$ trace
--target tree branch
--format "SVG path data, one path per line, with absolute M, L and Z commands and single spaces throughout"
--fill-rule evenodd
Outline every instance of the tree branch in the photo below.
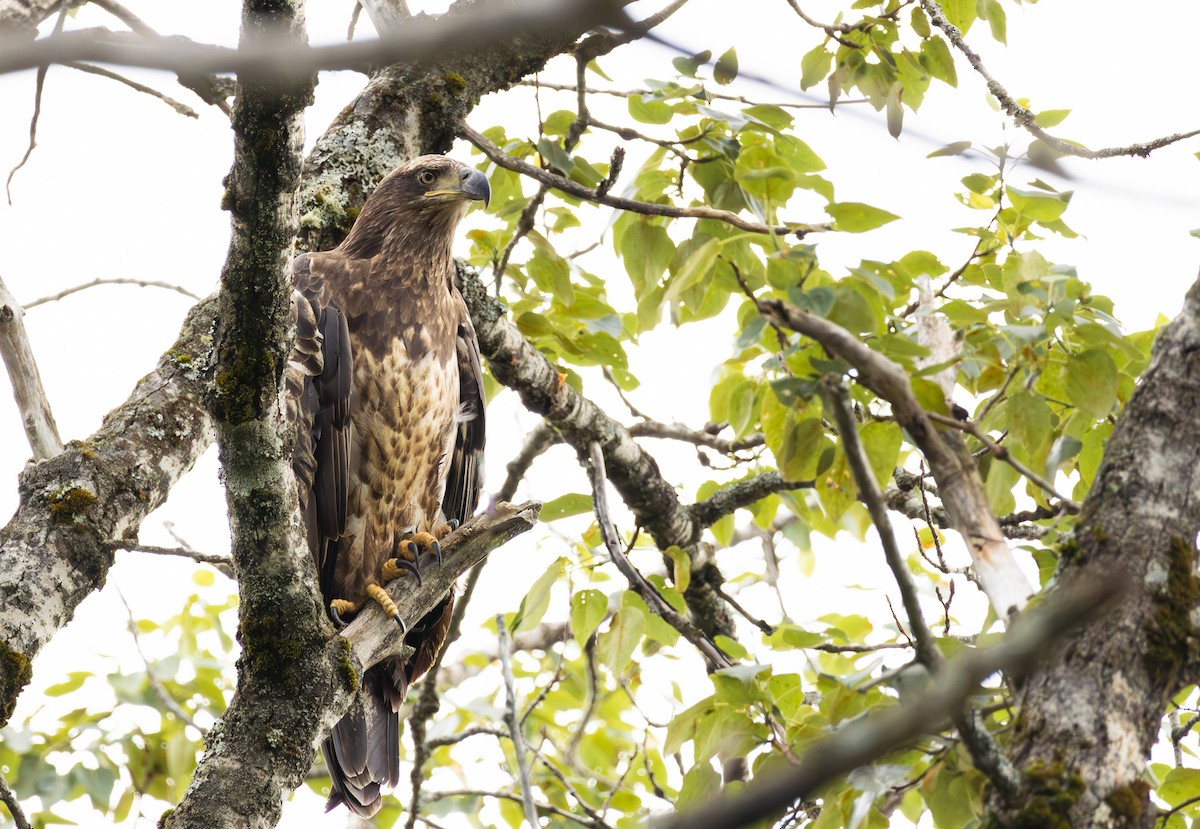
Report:
M 999 616 L 1007 617 L 1024 606 L 1033 590 L 1018 566 L 994 516 L 975 463 L 955 433 L 937 429 L 916 399 L 907 374 L 901 367 L 868 347 L 846 329 L 780 300 L 754 298 L 760 312 L 770 320 L 810 337 L 855 367 L 858 381 L 889 402 L 895 417 L 925 456 L 937 481 L 943 502 L 970 550 L 981 585 Z
M 236 49 L 201 44 L 179 37 L 148 41 L 139 35 L 91 29 L 67 32 L 28 43 L 15 38 L 4 39 L 0 60 L 0 74 L 48 65 L 82 61 L 168 70 L 183 75 L 226 73 L 267 78 L 279 82 L 301 79 L 321 70 L 366 70 L 399 62 L 416 63 L 442 61 L 451 56 L 494 46 L 497 41 L 512 41 L 555 32 L 580 32 L 602 24 L 624 26 L 620 3 L 613 0 L 556 0 L 514 0 L 504 3 L 479 3 L 471 14 L 415 18 L 406 22 L 401 31 L 378 39 L 312 47 L 304 45 L 263 42 L 242 44 Z
M 44 460 L 62 452 L 63 446 L 23 322 L 23 309 L 10 294 L 0 278 L 0 357 L 4 361 L 27 438 L 36 460 Z
M 810 233 L 833 230 L 830 224 L 808 224 L 792 223 L 770 226 L 745 219 L 731 212 L 706 206 L 682 207 L 673 205 L 642 202 L 599 192 L 548 170 L 544 170 L 510 156 L 483 135 L 464 124 L 460 129 L 460 134 L 499 166 L 522 174 L 571 196 L 607 206 L 639 214 L 678 218 L 710 219 L 723 222 L 746 231 L 783 236 L 794 234 L 799 239 Z
M 511 650 L 507 627 L 503 614 L 497 614 L 495 621 L 498 631 L 498 651 L 505 692 L 505 709 L 504 720 L 513 749 L 518 774 L 518 778 L 526 820 L 530 827 L 538 827 L 539 823 L 531 785 L 525 744 L 516 712 L 515 682 L 511 664 Z
M 73 294 L 95 287 L 107 285 L 132 285 L 145 288 L 150 287 L 160 288 L 176 292 L 197 301 L 203 298 L 182 287 L 168 282 L 156 280 L 146 280 L 127 278 L 97 278 L 85 283 L 72 286 L 55 294 L 38 298 L 24 305 L 26 311 L 37 306 L 60 300 Z
M 1095 619 L 1116 600 L 1125 585 L 1118 577 L 1082 583 L 1067 591 L 1059 590 L 1054 598 L 1019 618 L 997 645 L 971 651 L 946 665 L 916 702 L 854 720 L 830 736 L 808 746 L 799 766 L 761 778 L 736 796 L 718 798 L 653 824 L 654 829 L 734 829 L 774 815 L 798 799 L 813 796 L 823 785 L 883 756 L 894 748 L 944 725 L 949 713 L 959 707 L 985 677 L 997 671 L 1020 675 L 1045 655 L 1046 651 L 1082 622 Z
M 709 527 L 726 515 L 730 514 L 741 508 L 749 506 L 773 493 L 813 488 L 815 481 L 800 481 L 796 482 L 784 480 L 780 473 L 772 471 L 760 474 L 728 485 L 719 489 L 707 498 L 692 504 L 688 509 L 696 523 L 703 527 Z
M 606 488 L 607 479 L 603 452 L 598 441 L 589 443 L 587 467 L 593 493 L 593 501 L 599 529 L 607 549 L 614 563 L 628 581 L 630 588 L 637 592 L 651 609 L 677 630 L 697 648 L 714 668 L 730 667 L 733 663 L 703 632 L 672 608 L 649 582 L 633 566 L 626 556 L 616 536 L 608 511 Z
M 1017 102 L 1000 83 L 991 76 L 978 54 L 967 45 L 958 29 L 947 20 L 938 0 L 920 0 L 921 5 L 933 24 L 943 31 L 947 38 L 965 57 L 978 74 L 986 81 L 988 90 L 997 100 L 1004 112 L 1014 119 L 1017 124 L 1060 154 L 1090 159 L 1099 159 L 1122 156 L 1147 157 L 1153 151 L 1177 142 L 1200 135 L 1200 130 L 1174 134 L 1143 143 L 1126 146 L 1091 150 L 1074 143 L 1055 137 L 1037 125 L 1035 114 Z

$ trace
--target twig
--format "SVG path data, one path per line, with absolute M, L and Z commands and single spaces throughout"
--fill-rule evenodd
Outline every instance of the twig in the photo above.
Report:
M 132 285 L 145 288 L 150 287 L 160 288 L 176 292 L 197 301 L 203 298 L 180 286 L 164 281 L 127 278 L 98 278 L 85 283 L 73 286 L 54 294 L 38 298 L 24 305 L 26 310 L 51 302 L 60 300 L 71 295 L 94 287 L 108 285 Z
M 828 37 L 845 46 L 854 49 L 861 49 L 862 45 L 841 37 L 839 33 L 847 33 L 862 28 L 844 24 L 832 25 L 820 23 L 804 13 L 796 0 L 786 0 L 800 18 L 806 23 L 811 26 L 825 31 Z
M 108 541 L 108 545 L 111 549 L 160 555 L 181 557 L 190 559 L 198 563 L 214 565 L 219 571 L 228 576 L 233 577 L 233 561 L 230 556 L 215 554 L 202 553 L 182 546 L 178 547 L 164 547 L 152 545 L 146 545 L 116 539 Z
M 40 118 L 45 79 L 48 71 L 48 65 L 38 65 L 35 81 L 35 89 L 34 108 L 29 127 L 29 140 L 26 151 L 20 160 L 10 171 L 6 181 L 6 193 L 9 205 L 12 205 L 11 183 L 17 172 L 24 167 L 37 145 L 37 129 Z M 53 33 L 57 35 L 61 33 L 70 8 L 69 4 L 63 3 L 54 26 Z
M 1180 803 L 1168 811 L 1161 812 L 1155 816 L 1156 823 L 1160 821 L 1165 825 L 1169 822 L 1170 818 L 1185 808 L 1200 802 L 1200 796 L 1195 796 Z
M 353 40 L 355 30 L 363 8 L 361 2 L 356 2 L 351 14 L 347 29 L 346 41 Z
M 427 740 L 425 744 L 431 753 L 436 748 L 454 745 L 472 737 L 482 735 L 493 736 L 499 738 L 509 736 L 506 730 L 488 726 L 476 725 L 455 734 L 444 737 Z M 410 812 L 410 815 L 416 813 Z
M 507 476 L 504 483 L 495 498 L 500 501 L 510 501 L 515 495 L 520 482 L 535 459 L 556 444 L 562 442 L 562 438 L 554 428 L 543 420 L 529 435 L 520 452 L 506 467 Z
M 31 825 L 23 811 L 17 798 L 10 788 L 2 773 L 0 773 L 0 802 L 4 803 L 14 821 L 16 829 L 31 829 Z
M 609 516 L 606 487 L 607 480 L 604 459 L 599 442 L 594 441 L 589 445 L 588 460 L 588 475 L 592 485 L 594 509 L 602 538 L 614 563 L 628 581 L 630 586 L 643 598 L 650 610 L 660 616 L 697 647 L 709 662 L 719 668 L 729 667 L 733 664 L 728 657 L 691 622 L 680 614 L 666 602 L 654 587 L 633 566 L 625 555 L 617 538 Z
M 504 151 L 480 133 L 465 124 L 460 127 L 460 135 L 483 152 L 490 159 L 499 166 L 524 175 L 574 197 L 635 213 L 676 218 L 692 218 L 717 220 L 749 232 L 786 236 L 793 234 L 800 239 L 809 233 L 833 230 L 831 224 L 806 224 L 794 223 L 770 226 L 747 220 L 731 212 L 706 206 L 684 207 L 673 205 L 642 202 L 599 192 L 548 170 L 544 170 L 507 155 Z
M 757 617 L 752 614 L 730 595 L 724 590 L 722 585 L 717 585 L 713 588 L 717 594 L 736 611 L 748 621 L 760 629 L 765 635 L 771 635 L 776 631 L 776 627 Z
M 813 488 L 816 481 L 786 481 L 780 473 L 772 471 L 730 484 L 717 490 L 707 498 L 694 503 L 688 508 L 696 522 L 701 526 L 707 527 L 736 510 L 750 505 L 773 493 Z
M 611 829 L 610 825 L 604 820 L 602 813 L 592 808 L 557 766 L 536 748 L 529 746 L 530 751 L 559 782 L 570 796 L 575 800 L 579 807 L 592 821 L 592 825 L 601 829 Z M 535 829 L 538 824 L 534 824 Z
M 195 119 L 199 119 L 199 114 L 192 108 L 151 87 L 144 85 L 110 70 L 90 64 L 77 62 L 64 63 L 64 66 L 86 73 L 95 75 L 119 82 L 139 92 L 155 97 L 175 110 L 178 114 Z
M 599 699 L 599 681 L 596 660 L 595 650 L 597 639 L 594 633 L 583 645 L 586 662 L 588 681 L 588 691 L 587 702 L 579 722 L 574 727 L 566 752 L 568 760 L 572 765 L 576 762 L 579 745 L 585 735 L 585 729 L 596 709 Z
M 931 673 L 936 673 L 941 662 L 932 634 L 923 617 L 916 588 L 907 568 L 895 538 L 883 499 L 883 494 L 864 448 L 858 436 L 858 426 L 851 410 L 849 396 L 839 378 L 826 375 L 822 380 L 822 386 L 838 427 L 844 453 L 859 491 L 859 496 L 865 504 L 880 539 L 887 563 L 896 581 L 915 642 L 917 657 Z
M 446 651 L 460 635 L 462 621 L 487 561 L 486 559 L 472 567 L 465 586 L 455 602 L 445 640 L 432 665 L 421 682 L 419 695 L 409 718 L 409 730 L 414 746 L 413 764 L 410 773 L 411 794 L 406 829 L 414 829 L 415 821 L 420 813 L 422 785 L 424 781 L 424 767 L 432 753 L 433 747 L 426 738 L 426 724 L 438 711 L 437 681 Z
M 893 414 L 925 457 L 940 487 L 940 495 L 970 551 L 981 585 L 999 616 L 1007 618 L 1025 606 L 1033 591 L 1026 576 L 1017 563 L 993 514 L 975 462 L 966 451 L 957 433 L 939 430 L 917 400 L 908 375 L 902 367 L 865 345 L 858 337 L 835 323 L 802 310 L 782 300 L 756 298 L 755 302 L 764 316 L 813 339 L 855 368 L 858 381 L 891 404 Z
M 23 322 L 23 309 L 10 294 L 2 279 L 0 279 L 0 355 L 6 367 L 28 441 L 36 460 L 48 459 L 62 452 L 63 446 Z
M 833 106 L 841 106 L 849 104 L 864 104 L 869 102 L 867 98 L 853 99 L 840 99 L 834 102 L 800 103 L 783 101 L 767 102 L 755 101 L 745 97 L 705 89 L 704 93 L 705 99 L 724 100 L 753 106 L 760 105 L 789 109 L 817 109 L 828 110 Z M 653 94 L 653 90 L 642 88 L 627 90 L 616 90 L 587 87 L 585 91 L 589 94 L 596 94 L 627 98 L 633 95 L 646 95 Z M 545 82 L 539 80 L 536 85 L 546 89 L 567 92 L 577 92 L 577 85 Z M 536 82 L 524 80 L 517 85 L 533 86 Z
M 508 800 L 519 803 L 524 803 L 523 796 L 509 792 L 474 789 L 459 789 L 436 792 L 428 798 L 430 802 L 435 802 L 445 799 L 458 797 L 471 798 L 485 797 Z M 576 815 L 555 805 L 547 803 L 537 803 L 536 808 L 540 811 L 556 815 L 579 825 L 589 827 L 596 826 L 592 821 L 583 819 Z M 539 823 L 532 823 L 533 829 L 537 829 Z
M 538 829 L 537 808 L 533 798 L 526 755 L 526 747 L 520 724 L 517 719 L 514 680 L 511 663 L 511 653 L 507 627 L 502 613 L 496 615 L 495 620 L 498 631 L 498 649 L 502 670 L 506 699 L 504 720 L 506 724 L 513 747 L 526 819 L 531 829 Z
M 1006 448 L 995 441 L 982 430 L 974 421 L 963 421 L 936 413 L 927 413 L 931 419 L 944 425 L 959 429 L 980 440 L 992 455 L 1010 465 L 1030 481 L 1050 495 L 1057 499 L 1061 510 L 1071 514 L 1078 514 L 1082 508 L 1079 503 L 1060 494 L 1050 482 L 1014 457 Z
M 991 76 L 979 56 L 967 45 L 958 29 L 947 20 L 937 0 L 918 0 L 933 24 L 942 30 L 953 45 L 962 52 L 976 72 L 986 81 L 988 90 L 997 100 L 1004 111 L 1021 127 L 1048 145 L 1058 153 L 1089 159 L 1099 159 L 1122 156 L 1146 157 L 1153 151 L 1168 145 L 1200 135 L 1200 130 L 1166 136 L 1144 143 L 1133 144 L 1125 147 L 1113 147 L 1096 150 L 1090 150 L 1077 144 L 1055 137 L 1037 125 L 1035 114 L 1015 100 L 1002 85 Z
M 656 829 L 734 829 L 772 815 L 855 768 L 867 764 L 896 747 L 936 729 L 947 719 L 947 713 L 956 710 L 986 676 L 999 670 L 1018 674 L 1026 669 L 1080 624 L 1094 619 L 1118 598 L 1124 587 L 1122 577 L 1114 576 L 1066 589 L 1019 618 L 997 645 L 971 651 L 947 664 L 915 702 L 854 720 L 830 736 L 808 746 L 800 765 L 762 777 L 735 796 L 716 798 L 651 825 Z
M 203 737 L 208 731 L 200 727 L 167 690 L 155 674 L 150 662 L 141 646 L 136 624 L 130 605 L 119 589 L 118 595 L 127 612 L 128 629 L 134 642 L 136 650 L 143 663 L 146 675 L 150 684 L 156 695 L 169 711 L 186 724 L 196 729 Z
M 706 431 L 692 429 L 680 423 L 666 423 L 647 418 L 640 422 L 629 427 L 629 433 L 635 437 L 644 437 L 677 440 L 709 448 L 726 455 L 732 455 L 738 452 L 765 445 L 765 436 L 761 433 L 753 433 L 743 438 L 731 440 Z

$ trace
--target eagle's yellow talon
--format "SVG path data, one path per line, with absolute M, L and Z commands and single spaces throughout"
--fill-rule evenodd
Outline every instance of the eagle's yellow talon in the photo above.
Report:
M 407 627 L 401 617 L 398 609 L 394 602 L 385 590 L 377 584 L 369 584 L 366 589 L 368 596 L 377 602 L 388 616 L 398 623 L 403 631 L 407 632 Z

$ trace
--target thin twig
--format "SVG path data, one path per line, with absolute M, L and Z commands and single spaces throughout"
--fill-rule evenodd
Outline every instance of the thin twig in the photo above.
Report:
M 12 791 L 2 773 L 0 773 L 0 802 L 4 803 L 14 821 L 16 829 L 31 829 L 31 825 L 23 811 L 18 800 Z
M 495 498 L 499 501 L 511 501 L 520 483 L 535 459 L 553 446 L 562 442 L 562 438 L 554 428 L 543 420 L 528 436 L 520 452 L 506 467 L 507 478 Z
M 676 440 L 710 448 L 722 454 L 733 455 L 741 451 L 765 445 L 765 436 L 757 431 L 742 438 L 730 440 L 703 430 L 696 430 L 679 423 L 666 423 L 647 418 L 643 415 L 644 421 L 628 427 L 631 436 Z
M 1030 481 L 1047 493 L 1057 499 L 1062 510 L 1071 514 L 1078 514 L 1082 508 L 1079 503 L 1060 494 L 1055 488 L 1052 483 L 1012 456 L 1008 449 L 998 443 L 985 433 L 974 421 L 961 421 L 952 417 L 930 412 L 927 416 L 938 423 L 958 429 L 971 435 L 980 441 L 992 455 L 1010 465 Z
M 231 557 L 224 555 L 203 553 L 183 547 L 164 547 L 152 545 L 146 545 L 120 540 L 112 540 L 107 543 L 114 550 L 118 549 L 126 551 L 187 558 L 198 563 L 213 565 L 222 573 L 231 577 L 233 573 L 232 569 L 233 561 Z
M 559 782 L 570 796 L 575 800 L 579 807 L 588 817 L 592 819 L 593 825 L 602 829 L 611 829 L 610 825 L 605 821 L 602 814 L 589 806 L 587 802 L 557 766 L 537 749 L 528 745 L 529 750 Z
M 709 219 L 724 222 L 734 227 L 750 232 L 802 238 L 809 233 L 833 230 L 829 223 L 813 224 L 790 223 L 770 226 L 745 219 L 735 213 L 706 206 L 684 207 L 673 205 L 642 202 L 599 192 L 548 170 L 544 170 L 510 156 L 479 132 L 464 124 L 460 128 L 460 135 L 483 152 L 490 159 L 499 166 L 524 175 L 574 197 L 634 213 L 675 218 Z
M 121 591 L 117 590 L 118 595 L 126 610 L 128 622 L 128 629 L 135 645 L 136 650 L 143 663 L 146 675 L 150 684 L 156 695 L 168 710 L 186 724 L 196 729 L 202 736 L 207 733 L 206 729 L 200 727 L 167 690 L 155 674 L 148 658 L 142 649 L 135 619 L 131 607 Z
M 512 670 L 510 645 L 507 627 L 503 614 L 497 614 L 495 620 L 498 632 L 498 648 L 502 671 L 506 700 L 504 720 L 508 729 L 518 771 L 518 777 L 526 819 L 531 829 L 536 829 L 540 825 L 537 818 L 537 807 L 533 798 L 526 755 L 526 746 L 516 712 L 515 683 Z
M 586 727 L 594 714 L 599 700 L 599 681 L 595 651 L 597 638 L 594 633 L 583 645 L 586 662 L 588 681 L 588 691 L 587 702 L 579 722 L 574 727 L 568 746 L 566 754 L 569 762 L 574 765 L 577 761 L 577 755 L 579 746 L 585 734 Z
M 986 81 L 988 90 L 997 100 L 1004 111 L 1021 127 L 1045 143 L 1058 153 L 1089 159 L 1099 159 L 1122 156 L 1146 157 L 1153 151 L 1171 144 L 1200 135 L 1200 130 L 1174 134 L 1143 143 L 1138 143 L 1123 147 L 1111 147 L 1098 150 L 1090 150 L 1077 144 L 1055 137 L 1036 124 L 1035 114 L 1012 97 L 1006 89 L 990 75 L 978 54 L 967 45 L 958 29 L 949 22 L 937 0 L 919 0 L 931 22 L 941 30 L 956 49 L 962 52 L 976 72 Z
M 588 475 L 593 489 L 593 503 L 600 532 L 612 560 L 633 589 L 643 598 L 650 610 L 660 616 L 697 647 L 709 662 L 719 668 L 729 667 L 734 663 L 697 627 L 668 604 L 658 592 L 632 564 L 622 550 L 609 516 L 606 487 L 607 481 L 603 454 L 599 442 L 593 441 L 589 446 L 588 461 Z
M 160 100 L 175 110 L 178 114 L 195 119 L 199 119 L 199 114 L 192 108 L 151 87 L 144 85 L 110 70 L 90 64 L 77 62 L 65 63 L 64 66 L 86 73 L 95 75 L 119 82 L 137 91 L 151 96 Z
M 12 181 L 18 171 L 24 167 L 37 145 L 37 129 L 40 117 L 45 80 L 49 65 L 43 64 L 38 66 L 35 81 L 34 111 L 31 117 L 29 129 L 29 140 L 26 151 L 18 163 L 11 169 L 6 181 L 6 193 L 9 205 L 13 205 L 11 187 Z M 63 3 L 53 29 L 53 35 L 61 34 L 70 7 L 69 3 Z
M 848 33 L 862 27 L 855 27 L 848 24 L 829 25 L 820 23 L 804 13 L 796 0 L 786 0 L 800 18 L 810 26 L 823 30 L 827 36 L 844 46 L 854 49 L 864 48 L 859 44 L 839 36 L 843 33 Z
M 688 508 L 696 522 L 701 526 L 707 527 L 740 508 L 746 507 L 774 493 L 814 488 L 816 481 L 786 481 L 780 473 L 772 471 L 760 474 L 725 486 L 715 491 L 708 497 L 693 504 Z
M 771 635 L 776 631 L 776 627 L 757 617 L 752 614 L 730 595 L 724 590 L 722 585 L 716 585 L 714 588 L 716 593 L 728 604 L 748 621 L 757 627 L 766 635 Z
M 444 799 L 460 797 L 465 798 L 479 798 L 484 797 L 508 800 L 519 803 L 525 802 L 521 795 L 509 792 L 474 789 L 457 789 L 436 792 L 428 798 L 429 802 L 436 802 Z M 570 812 L 548 803 L 537 803 L 536 808 L 541 811 L 561 817 L 577 824 L 595 829 L 595 824 L 589 820 L 585 820 Z M 533 829 L 537 829 L 539 825 L 536 821 L 532 825 Z
M 76 293 L 99 286 L 110 285 L 132 285 L 145 288 L 150 287 L 160 288 L 176 292 L 197 301 L 203 298 L 184 288 L 168 282 L 156 280 L 146 280 L 127 278 L 98 278 L 85 283 L 73 286 L 52 295 L 44 296 L 27 303 L 23 307 L 27 310 L 50 302 L 57 301 Z
M 868 98 L 853 99 L 840 99 L 834 102 L 800 103 L 783 101 L 767 102 L 757 101 L 741 96 L 718 92 L 705 89 L 704 94 L 705 99 L 729 101 L 754 106 L 770 106 L 788 109 L 817 109 L 828 110 L 833 106 L 870 103 Z M 650 95 L 655 91 L 645 88 L 626 90 L 618 90 L 587 87 L 585 91 L 589 94 L 596 94 L 627 98 L 633 95 Z M 572 84 L 552 83 L 539 80 L 536 85 L 545 89 L 575 93 L 578 85 Z M 534 86 L 535 82 L 523 79 L 517 85 Z
M 490 726 L 476 725 L 455 734 L 444 737 L 426 740 L 425 744 L 431 753 L 433 749 L 454 745 L 475 736 L 484 735 L 500 738 L 508 738 L 508 731 Z

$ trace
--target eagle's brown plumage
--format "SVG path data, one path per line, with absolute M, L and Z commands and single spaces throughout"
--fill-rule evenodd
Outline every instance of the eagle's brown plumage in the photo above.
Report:
M 370 195 L 347 239 L 334 251 L 301 255 L 294 261 L 297 341 L 289 371 L 289 412 L 298 434 L 293 463 L 324 600 L 344 618 L 368 599 L 368 588 L 382 583 L 384 564 L 399 555 L 402 566 L 409 537 L 416 533 L 443 534 L 448 521 L 465 521 L 478 505 L 484 440 L 482 381 L 477 341 L 463 300 L 453 283 L 452 237 L 469 199 L 488 200 L 489 187 L 483 174 L 443 156 L 422 156 L 399 167 Z M 453 605 L 453 594 L 408 629 L 407 642 L 416 649 L 410 661 L 389 660 L 365 672 L 361 707 L 354 707 L 334 728 L 322 747 L 333 783 L 328 808 L 344 801 L 353 812 L 369 817 L 380 808 L 380 786 L 398 782 L 398 708 L 413 680 L 430 668 L 444 641 Z

